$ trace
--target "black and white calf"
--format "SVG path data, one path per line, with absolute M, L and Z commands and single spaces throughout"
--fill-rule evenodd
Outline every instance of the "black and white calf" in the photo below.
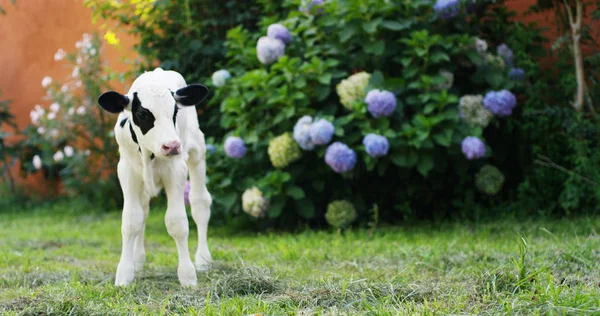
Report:
M 208 90 L 205 86 L 197 84 L 187 85 L 183 77 L 177 72 L 158 69 L 142 74 L 134 82 L 126 95 L 112 91 L 104 93 L 99 97 L 98 101 L 102 108 L 111 113 L 120 113 L 114 130 L 120 153 L 120 160 L 118 164 L 118 176 L 124 196 L 124 202 L 122 218 L 122 251 L 116 274 L 115 285 L 126 285 L 134 280 L 134 272 L 142 270 L 145 259 L 144 236 L 145 222 L 148 215 L 150 198 L 156 196 L 163 187 L 169 200 L 165 218 L 166 227 L 176 244 L 179 258 L 178 277 L 182 286 L 194 286 L 197 282 L 196 269 L 200 270 L 205 269 L 211 258 L 207 243 L 207 230 L 212 200 L 205 183 L 206 170 L 205 155 L 206 150 L 204 136 L 200 129 L 194 106 L 203 101 L 208 94 Z M 184 189 L 189 169 L 191 188 L 189 196 L 192 216 L 198 227 L 198 247 L 195 257 L 196 266 L 192 263 L 188 248 L 188 223 L 184 201 Z

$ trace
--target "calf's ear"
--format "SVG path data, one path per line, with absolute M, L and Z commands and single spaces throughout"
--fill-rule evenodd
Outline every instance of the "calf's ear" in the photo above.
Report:
M 123 111 L 129 104 L 129 98 L 126 96 L 114 91 L 104 92 L 98 99 L 98 104 L 105 110 L 111 113 L 119 113 Z
M 191 106 L 196 105 L 200 103 L 205 100 L 209 93 L 209 91 L 207 87 L 203 85 L 199 84 L 192 84 L 185 87 L 177 90 L 174 95 L 175 100 L 180 104 L 184 106 Z

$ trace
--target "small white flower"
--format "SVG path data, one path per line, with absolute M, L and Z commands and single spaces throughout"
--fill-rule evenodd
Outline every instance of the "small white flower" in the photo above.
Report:
M 68 157 L 72 157 L 74 153 L 74 151 L 73 147 L 69 146 L 65 146 L 63 150 L 66 156 Z
M 63 160 L 64 158 L 64 153 L 63 155 L 62 151 L 57 151 L 53 156 L 53 158 L 55 162 L 59 162 Z
M 49 76 L 45 76 L 42 81 L 42 83 L 41 81 L 42 87 L 46 88 L 48 86 L 52 83 L 52 78 Z
M 38 170 L 42 167 L 42 165 L 41 158 L 37 155 L 35 155 L 32 162 L 35 169 Z
M 59 61 L 63 59 L 66 55 L 66 52 L 61 48 L 62 49 L 57 49 L 59 50 L 55 53 L 54 58 L 55 61 Z
M 84 106 L 80 106 L 76 109 L 76 113 L 80 115 L 84 115 L 86 112 L 86 110 Z
M 56 113 L 52 112 L 50 112 L 47 117 L 49 120 L 54 120 L 56 117 Z
M 91 56 L 94 56 L 96 53 L 96 49 L 94 48 L 92 48 L 89 52 Z
M 69 116 L 70 115 L 72 115 L 76 112 L 75 111 L 74 107 L 70 107 L 68 111 Z
M 65 84 L 61 87 L 61 91 L 64 93 L 66 93 L 68 90 L 68 86 L 69 85 Z
M 43 135 L 45 132 L 45 128 L 43 127 L 38 127 L 37 132 L 39 133 L 37 134 Z
M 59 131 L 56 129 L 51 129 L 49 133 L 52 138 L 57 138 L 59 135 Z
M 57 103 L 55 102 L 50 105 L 50 110 L 53 112 L 58 112 L 60 108 L 60 105 Z
M 36 110 L 32 110 L 30 113 L 30 118 L 32 123 L 34 124 L 38 124 L 39 115 L 37 111 Z
M 75 47 L 79 49 L 79 48 L 83 47 L 83 42 L 81 41 L 77 41 L 75 45 Z
M 76 87 L 81 87 L 82 85 L 82 81 L 81 80 L 77 80 L 75 84 Z
M 77 78 L 79 74 L 79 67 L 74 67 L 71 75 L 72 75 L 73 78 Z
M 84 153 L 87 157 L 88 156 L 92 153 L 91 152 L 88 148 L 88 150 L 85 150 Z
M 79 56 L 76 58 L 76 62 L 78 65 L 82 63 L 82 58 L 83 57 Z

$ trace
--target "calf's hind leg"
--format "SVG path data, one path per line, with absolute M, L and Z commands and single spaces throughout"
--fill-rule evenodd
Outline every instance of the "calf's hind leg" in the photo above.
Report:
M 195 255 L 195 261 L 197 270 L 206 270 L 212 258 L 207 243 L 207 229 L 211 213 L 210 208 L 212 201 L 211 196 L 206 186 L 206 172 L 205 151 L 195 148 L 190 150 L 190 154 L 188 163 L 190 174 L 190 183 L 191 187 L 189 197 L 191 208 L 192 216 L 197 226 L 198 232 L 198 248 Z

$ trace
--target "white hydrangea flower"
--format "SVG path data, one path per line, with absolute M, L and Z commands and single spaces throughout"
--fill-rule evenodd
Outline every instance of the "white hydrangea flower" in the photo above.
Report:
M 242 198 L 242 206 L 244 211 L 248 214 L 254 217 L 259 217 L 263 215 L 266 211 L 268 207 L 268 201 L 264 197 L 262 192 L 256 187 L 251 187 L 253 188 L 248 189 L 243 193 Z
M 53 159 L 55 162 L 59 162 L 63 160 L 64 158 L 64 153 L 63 155 L 62 151 L 58 151 L 53 155 Z
M 69 146 L 65 146 L 63 150 L 65 155 L 68 157 L 72 157 L 74 153 L 74 151 L 73 147 Z
M 42 165 L 41 158 L 37 155 L 36 154 L 33 158 L 32 162 L 35 169 L 37 170 L 41 169 Z

